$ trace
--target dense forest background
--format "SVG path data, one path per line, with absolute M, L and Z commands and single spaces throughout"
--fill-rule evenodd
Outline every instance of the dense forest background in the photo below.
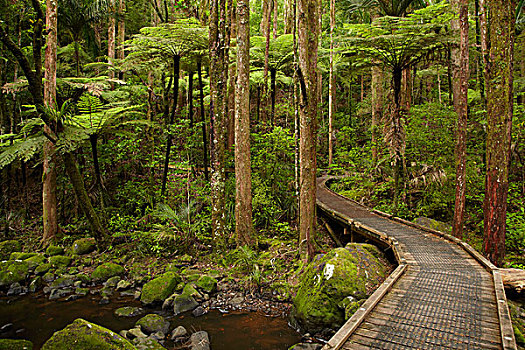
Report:
M 522 0 L 500 19 L 508 29 L 504 34 L 485 38 L 497 16 L 483 19 L 485 6 L 492 6 L 489 0 L 439 2 L 362 0 L 326 1 L 258 0 L 248 1 L 184 0 L 78 0 L 20 1 L 0 0 L 0 126 L 1 206 L 0 225 L 4 238 L 21 238 L 36 246 L 55 240 L 69 242 L 82 235 L 93 234 L 102 249 L 110 249 L 119 242 L 132 242 L 136 254 L 169 256 L 176 253 L 195 253 L 264 241 L 268 237 L 279 237 L 307 242 L 307 254 L 318 250 L 312 228 L 313 212 L 307 210 L 315 205 L 315 178 L 304 174 L 346 175 L 332 186 L 339 192 L 366 205 L 412 220 L 423 216 L 453 225 L 458 181 L 464 184 L 465 212 L 458 225 L 466 228 L 462 234 L 477 248 L 483 251 L 485 187 L 492 140 L 504 144 L 505 179 L 509 189 L 495 195 L 504 201 L 502 229 L 508 265 L 524 269 L 525 229 L 525 54 Z M 510 100 L 492 90 L 494 78 L 483 68 L 499 66 L 491 61 L 497 48 L 511 48 L 510 81 L 502 78 L 512 94 Z M 464 176 L 457 180 L 457 124 L 464 132 Z M 493 132 L 504 125 L 513 136 L 507 141 Z M 464 86 L 453 92 L 462 72 L 471 71 Z M 460 48 L 467 48 L 466 70 L 459 65 Z M 489 116 L 502 116 L 510 110 L 512 120 L 493 121 Z M 506 110 L 503 114 L 492 108 L 495 97 Z M 465 97 L 465 104 L 454 107 L 454 95 Z M 464 124 L 458 124 L 458 112 L 469 113 Z M 502 265 L 502 253 L 490 257 Z M 460 43 L 461 31 L 466 29 L 466 42 Z M 56 70 L 56 83 L 47 73 Z M 295 11 L 308 14 L 296 20 Z M 49 53 L 56 44 L 56 57 Z M 239 199 L 241 192 L 251 196 Z

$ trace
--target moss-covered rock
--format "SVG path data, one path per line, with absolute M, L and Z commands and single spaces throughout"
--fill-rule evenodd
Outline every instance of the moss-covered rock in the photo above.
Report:
M 19 241 L 15 240 L 8 240 L 0 242 L 0 260 L 6 260 L 10 258 L 11 253 L 19 251 L 22 249 L 21 243 Z
M 94 239 L 92 238 L 80 238 L 82 239 L 75 240 L 72 246 L 72 252 L 77 255 L 82 255 L 87 254 L 93 252 L 96 248 L 96 243 Z
M 155 314 L 148 314 L 137 321 L 135 325 L 141 327 L 142 331 L 148 334 L 159 332 L 159 331 L 166 335 L 168 331 L 170 323 L 163 317 L 159 315 Z
M 217 291 L 217 281 L 215 278 L 208 276 L 201 276 L 197 282 L 196 283 L 196 287 L 201 290 L 208 294 L 213 293 Z
M 161 303 L 172 294 L 175 289 L 177 284 L 181 282 L 181 277 L 177 273 L 173 272 L 166 272 L 160 276 L 150 281 L 143 286 L 142 292 L 140 300 L 145 304 L 150 304 Z
M 135 350 L 134 346 L 119 335 L 105 328 L 82 319 L 77 319 L 62 330 L 55 332 L 51 338 L 43 345 L 42 350 L 93 350 Z
M 124 268 L 120 265 L 110 262 L 109 263 L 105 263 L 99 266 L 92 272 L 91 276 L 92 280 L 98 282 L 105 281 L 112 277 L 117 276 L 122 276 L 125 272 Z
M 350 244 L 343 248 L 337 248 L 324 255 L 318 255 L 308 266 L 300 281 L 298 292 L 294 300 L 294 309 L 293 316 L 303 329 L 312 332 L 318 332 L 327 328 L 338 329 L 350 315 L 348 310 L 346 316 L 344 299 L 351 297 L 348 309 L 353 309 L 359 304 L 352 304 L 369 296 L 373 291 L 385 278 L 388 270 L 383 261 L 377 257 L 380 253 L 372 245 L 358 244 Z
M 46 259 L 43 254 L 38 254 L 34 256 L 26 259 L 24 261 L 28 263 L 29 269 L 32 270 L 36 268 L 42 264 L 46 261 Z
M 115 316 L 120 317 L 133 317 L 141 315 L 145 313 L 144 309 L 143 309 L 139 307 L 134 307 L 129 306 L 125 307 L 121 307 L 114 311 Z
M 72 260 L 71 258 L 63 255 L 55 255 L 57 256 L 53 256 L 49 257 L 49 262 L 53 267 L 58 268 L 65 268 L 69 266 Z
M 65 252 L 63 247 L 53 245 L 49 245 L 46 250 L 46 254 L 49 256 L 63 255 L 64 253 Z
M 32 257 L 38 254 L 36 253 L 18 252 L 12 252 L 10 256 L 9 260 L 24 260 Z
M 200 292 L 196 289 L 192 283 L 189 283 L 185 285 L 182 292 L 183 295 L 191 296 L 195 298 L 202 298 L 202 296 Z
M 33 345 L 31 341 L 25 340 L 4 339 L 0 339 L 0 350 L 33 350 Z
M 28 275 L 29 269 L 27 262 L 15 260 L 16 261 L 4 261 L 0 262 L 0 287 L 7 286 L 15 282 L 21 282 L 26 279 Z
M 38 275 L 43 275 L 49 271 L 52 267 L 53 266 L 49 263 L 44 263 L 36 267 L 34 273 Z
M 70 276 L 62 276 L 64 277 L 60 277 L 53 281 L 50 285 L 51 288 L 60 288 L 69 287 L 74 285 L 74 279 Z

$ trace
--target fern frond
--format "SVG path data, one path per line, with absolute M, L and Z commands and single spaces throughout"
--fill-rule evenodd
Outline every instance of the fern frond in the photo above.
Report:
M 13 144 L 4 149 L 4 150 L 0 155 L 0 169 L 10 164 L 16 160 L 21 160 L 26 162 L 30 160 L 36 153 L 40 152 L 43 146 L 46 141 L 46 137 L 41 134 L 36 136 L 32 136 L 24 139 L 18 139 L 14 140 Z

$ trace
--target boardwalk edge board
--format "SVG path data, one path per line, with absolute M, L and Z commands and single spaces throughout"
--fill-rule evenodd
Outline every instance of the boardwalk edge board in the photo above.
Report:
M 339 330 L 321 350 L 333 350 L 338 349 L 344 344 L 366 317 L 392 287 L 395 282 L 403 275 L 407 265 L 404 255 L 395 239 L 352 219 L 347 217 L 343 214 L 331 209 L 323 203 L 317 200 L 317 206 L 323 211 L 344 224 L 359 231 L 367 236 L 387 244 L 392 248 L 399 265 L 394 271 L 368 299 L 363 305 Z M 375 214 L 397 222 L 435 235 L 456 244 L 470 255 L 492 274 L 494 283 L 502 344 L 504 350 L 516 350 L 517 348 L 511 319 L 500 271 L 487 259 L 465 242 L 453 236 L 394 216 L 378 210 L 373 210 L 354 200 L 345 197 L 328 189 L 325 182 L 333 178 L 327 177 L 318 185 L 324 187 L 332 193 L 365 209 Z

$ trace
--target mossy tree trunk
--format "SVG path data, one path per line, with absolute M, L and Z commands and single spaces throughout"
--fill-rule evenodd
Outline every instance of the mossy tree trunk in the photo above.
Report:
M 297 4 L 299 77 L 300 89 L 299 112 L 300 129 L 299 156 L 300 160 L 299 197 L 299 247 L 303 258 L 309 260 L 314 256 L 314 241 L 316 218 L 316 188 L 315 184 L 316 178 L 316 126 L 318 102 L 318 69 L 317 64 L 319 27 L 320 0 L 298 0 Z
M 200 59 L 197 63 L 197 67 L 199 87 L 200 116 L 201 125 L 203 142 L 203 164 L 205 179 L 207 181 L 209 181 L 209 173 L 208 168 L 209 164 L 208 159 L 208 136 L 206 124 L 204 104 L 204 89 L 202 77 L 202 64 Z
M 515 30 L 515 2 L 511 0 L 484 0 L 480 2 L 484 20 L 481 24 L 483 33 L 482 37 L 485 42 L 482 46 L 485 50 L 483 53 L 485 62 L 485 76 L 487 99 L 487 165 L 485 185 L 484 216 L 484 253 L 497 266 L 502 266 L 505 253 L 506 216 L 508 187 L 508 177 L 510 157 L 511 133 L 513 110 L 513 54 Z
M 42 178 L 43 184 L 43 234 L 42 241 L 46 244 L 55 237 L 58 230 L 57 213 L 57 195 L 56 197 L 57 185 L 56 181 L 57 173 L 57 159 L 55 153 L 55 147 L 51 141 L 47 141 L 44 146 L 43 167 L 43 174 Z M 56 0 L 47 0 L 46 5 L 46 26 L 48 33 L 46 38 L 45 63 L 44 102 L 48 108 L 56 108 L 56 81 L 57 59 L 57 12 L 58 6 Z M 46 125 L 46 132 L 51 134 L 54 132 Z

